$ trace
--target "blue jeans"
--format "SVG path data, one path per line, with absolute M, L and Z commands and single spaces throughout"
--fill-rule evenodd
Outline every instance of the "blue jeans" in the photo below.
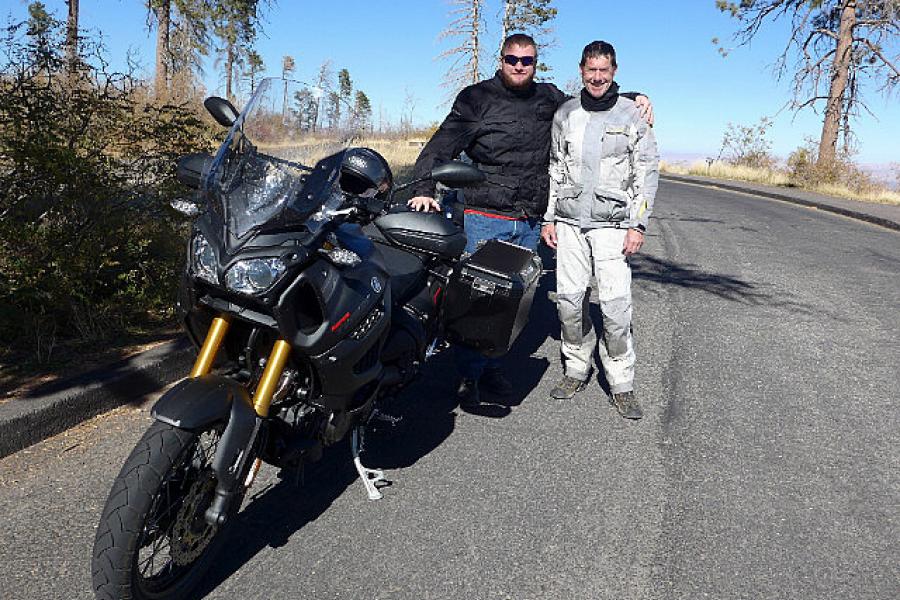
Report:
M 464 219 L 467 240 L 466 253 L 473 253 L 480 241 L 493 239 L 505 241 L 536 251 L 540 240 L 540 229 L 541 225 L 539 219 L 515 220 L 509 220 L 489 217 L 475 213 L 466 213 Z M 476 350 L 457 346 L 455 354 L 456 367 L 461 377 L 469 379 L 478 379 L 486 369 L 499 369 L 499 361 L 495 359 L 488 359 Z

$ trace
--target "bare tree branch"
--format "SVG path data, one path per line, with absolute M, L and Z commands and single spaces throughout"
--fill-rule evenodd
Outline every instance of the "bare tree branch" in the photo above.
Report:
M 862 109 L 869 112 L 860 93 L 865 81 L 878 82 L 881 90 L 890 93 L 900 82 L 898 57 L 892 57 L 882 44 L 895 48 L 900 30 L 900 0 L 718 0 L 716 4 L 721 11 L 728 12 L 743 25 L 733 36 L 742 45 L 750 43 L 766 24 L 784 19 L 790 19 L 790 30 L 785 44 L 774 65 L 774 75 L 779 79 L 789 71 L 793 72 L 793 106 L 796 111 L 811 107 L 824 100 L 827 104 L 818 159 L 833 157 L 837 134 L 843 135 L 845 147 L 851 142 L 850 120 Z

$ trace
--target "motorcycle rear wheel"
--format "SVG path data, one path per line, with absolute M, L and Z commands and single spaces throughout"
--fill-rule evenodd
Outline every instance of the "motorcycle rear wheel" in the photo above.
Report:
M 160 422 L 154 422 L 133 449 L 113 484 L 97 530 L 92 556 L 93 588 L 98 599 L 154 600 L 163 598 L 172 599 L 183 597 L 198 584 L 224 536 L 218 527 L 209 526 L 204 519 L 204 514 L 212 499 L 216 482 L 211 465 L 222 431 L 221 424 L 194 432 L 182 430 Z

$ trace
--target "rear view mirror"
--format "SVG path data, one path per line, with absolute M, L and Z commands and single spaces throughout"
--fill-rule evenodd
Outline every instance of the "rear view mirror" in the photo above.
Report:
M 212 96 L 204 99 L 204 106 L 213 118 L 223 127 L 230 128 L 238 118 L 239 114 L 236 108 L 226 99 L 220 97 Z
M 196 153 L 181 157 L 178 161 L 176 174 L 178 181 L 190 188 L 197 190 L 202 187 L 202 180 L 204 173 L 208 172 L 209 167 L 213 160 L 211 155 L 204 153 Z
M 432 179 L 451 188 L 471 187 L 482 183 L 485 179 L 484 173 L 473 166 L 459 161 L 452 161 L 434 168 L 431 173 Z

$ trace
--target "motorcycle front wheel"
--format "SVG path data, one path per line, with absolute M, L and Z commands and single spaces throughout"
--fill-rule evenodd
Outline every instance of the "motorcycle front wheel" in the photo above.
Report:
M 114 482 L 97 529 L 92 556 L 92 572 L 93 588 L 98 599 L 155 600 L 181 598 L 197 585 L 223 537 L 220 528 L 208 525 L 203 516 L 214 495 L 216 480 L 211 466 L 222 432 L 222 425 L 215 425 L 201 431 L 185 431 L 160 422 L 154 422 L 132 451 Z

